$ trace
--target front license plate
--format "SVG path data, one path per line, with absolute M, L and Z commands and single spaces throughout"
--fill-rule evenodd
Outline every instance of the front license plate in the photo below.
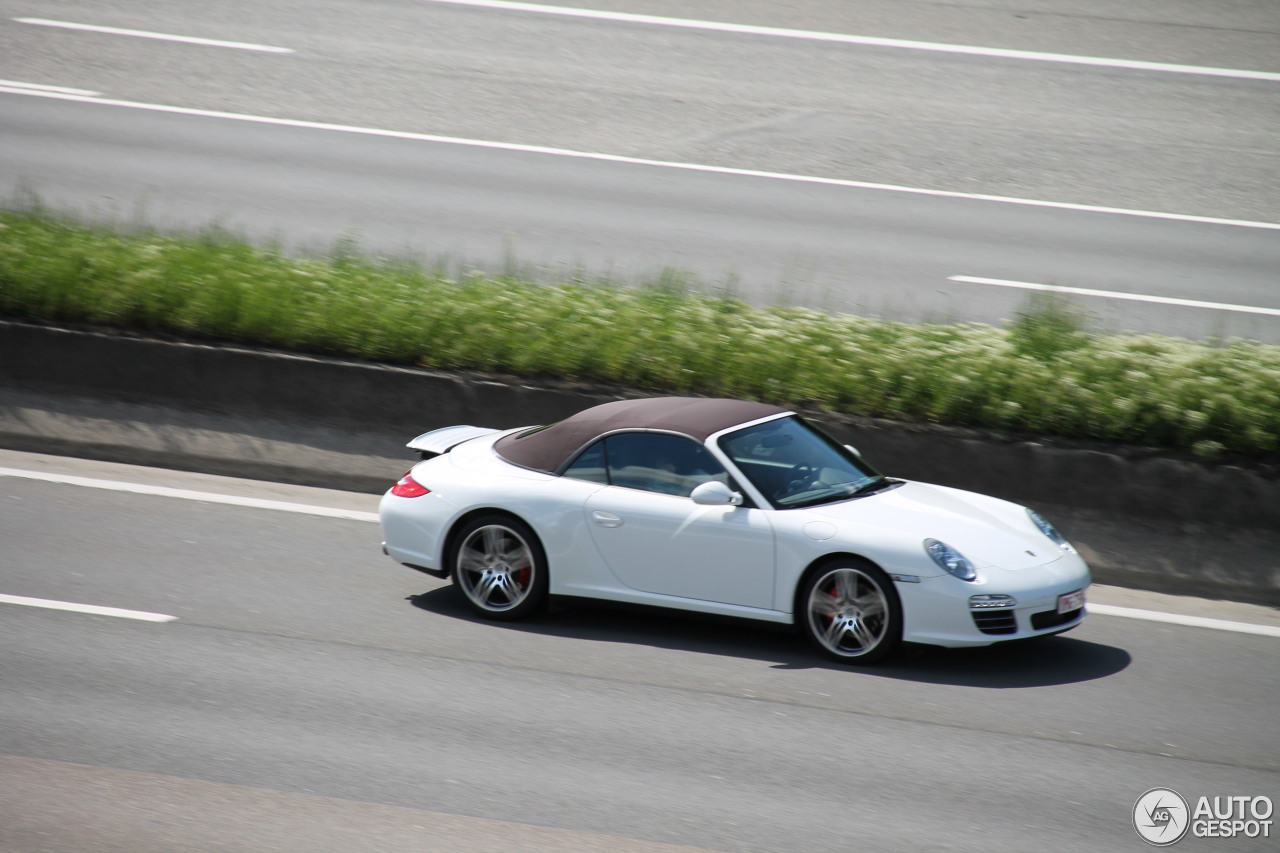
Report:
M 1064 614 L 1082 608 L 1085 603 L 1085 592 L 1084 589 L 1061 595 L 1058 598 L 1057 613 Z

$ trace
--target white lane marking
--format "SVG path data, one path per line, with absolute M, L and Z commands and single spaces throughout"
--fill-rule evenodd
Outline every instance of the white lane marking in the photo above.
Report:
M 258 44 L 219 40 L 136 30 L 35 18 L 13 18 L 16 22 L 33 25 L 152 39 L 200 45 L 273 53 L 294 53 L 292 49 Z
M 1085 56 L 895 39 L 689 19 L 564 7 L 504 0 L 424 0 L 429 2 L 629 23 L 633 23 L 742 34 L 926 51 L 1137 70 L 1273 81 L 1280 81 L 1280 73 Z
M 16 88 L 34 90 L 38 92 L 51 92 L 88 97 L 96 97 L 102 93 L 88 90 L 48 85 L 6 80 L 0 80 L 0 87 L 7 88 Z
M 0 93 L 14 94 L 127 108 L 172 114 L 241 121 L 268 125 L 337 132 L 544 155 L 699 172 L 879 191 L 895 192 L 935 197 L 1020 205 L 1082 212 L 1120 215 L 1215 225 L 1280 230 L 1280 223 L 1229 219 L 966 193 L 839 179 L 638 158 L 549 147 L 490 141 L 299 120 L 278 118 L 119 100 L 82 97 L 54 92 L 39 92 L 0 86 Z
M 349 510 L 266 499 L 261 499 L 142 484 L 0 467 L 0 477 L 10 477 L 115 491 L 253 508 L 375 523 L 379 521 L 378 513 Z
M 154 622 L 164 622 L 175 621 L 178 617 L 169 615 L 101 606 L 0 594 L 0 604 L 9 604 L 115 617 Z
M 1178 625 L 1260 635 L 1280 638 L 1280 627 L 1185 615 L 1108 605 L 1090 603 L 1086 605 L 1088 612 L 1094 614 L 1167 623 Z
M 5 476 L 86 487 L 262 509 L 276 510 L 376 523 L 380 520 L 377 514 L 286 502 L 243 497 L 75 476 L 0 467 L 0 476 Z M 1280 637 L 1280 628 L 1236 622 L 1091 603 L 1087 605 L 1089 612 L 1104 615 L 1255 634 Z M 105 615 L 123 615 L 137 613 L 133 611 L 120 611 L 110 608 L 94 608 L 90 605 L 69 605 L 57 602 L 37 603 L 45 600 L 0 595 L 0 603 L 30 604 L 34 606 L 55 606 L 62 604 L 61 609 L 97 612 L 113 611 Z M 165 621 L 176 618 L 143 613 L 129 618 L 159 617 L 154 621 Z
M 1153 303 L 1275 316 L 1280 316 L 1280 309 L 1168 297 L 1044 284 L 966 276 L 950 276 L 948 280 L 959 282 L 973 283 L 1032 290 Z

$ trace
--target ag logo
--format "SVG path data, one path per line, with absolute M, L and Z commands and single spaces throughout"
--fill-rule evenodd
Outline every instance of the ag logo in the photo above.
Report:
M 1186 801 L 1175 791 L 1165 788 L 1154 788 L 1143 794 L 1134 805 L 1133 823 L 1140 836 L 1149 843 L 1158 846 L 1167 846 L 1178 842 L 1186 833 L 1190 824 L 1190 815 Z

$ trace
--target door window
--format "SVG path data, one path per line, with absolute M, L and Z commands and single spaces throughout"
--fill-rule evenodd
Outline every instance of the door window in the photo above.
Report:
M 565 472 L 566 476 L 663 494 L 687 497 L 697 485 L 714 480 L 728 484 L 728 476 L 722 466 L 704 447 L 685 437 L 660 433 L 622 433 L 605 438 L 583 452 Z

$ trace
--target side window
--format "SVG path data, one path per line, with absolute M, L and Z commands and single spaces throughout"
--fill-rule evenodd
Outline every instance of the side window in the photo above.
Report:
M 606 437 L 608 480 L 614 485 L 660 493 L 687 497 L 697 485 L 713 480 L 727 483 L 728 477 L 720 463 L 702 446 L 689 439 L 675 435 L 652 433 L 626 433 Z
M 563 476 L 604 484 L 609 483 L 606 469 L 604 447 L 604 441 L 598 441 L 581 453 L 575 461 L 563 472 Z

